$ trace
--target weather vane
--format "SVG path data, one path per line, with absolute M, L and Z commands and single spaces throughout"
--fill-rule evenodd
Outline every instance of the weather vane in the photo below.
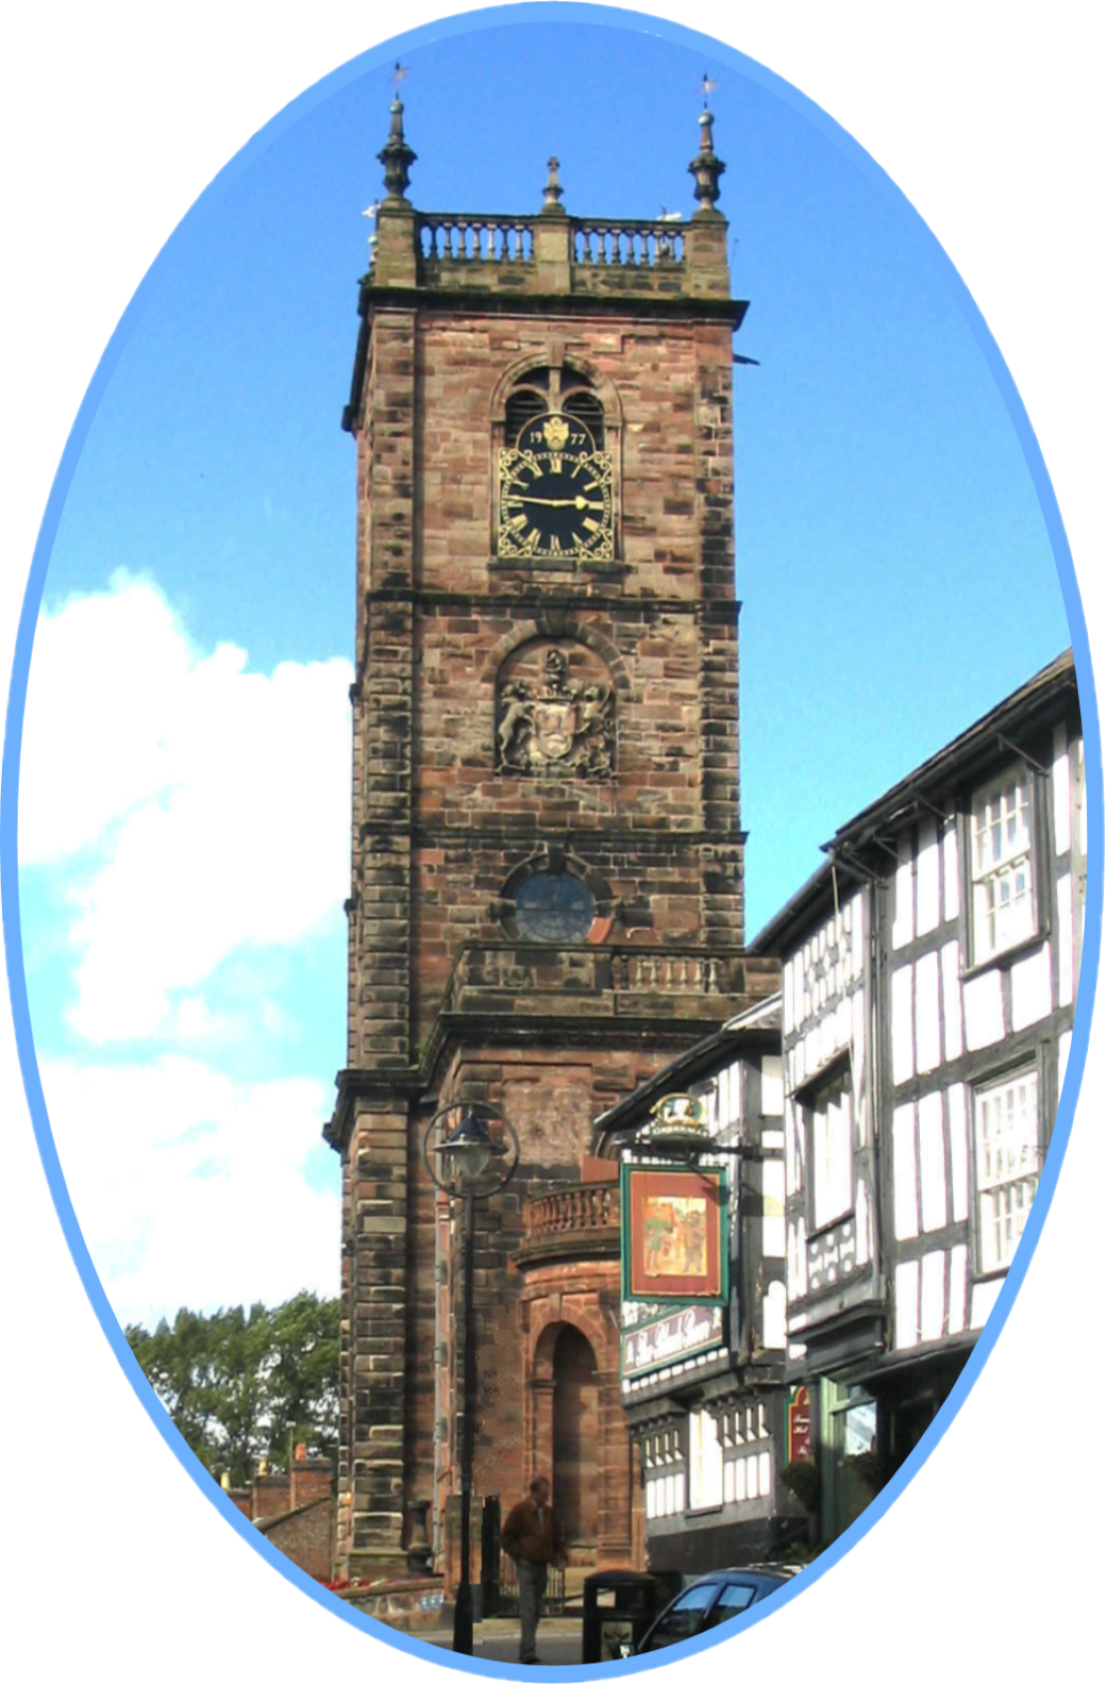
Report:
M 397 88 L 410 73 L 409 67 L 402 66 L 399 60 L 397 60 L 392 74 L 390 80 Z
M 700 91 L 703 97 L 705 109 L 709 95 L 718 87 L 719 83 L 717 78 L 711 78 L 705 70 L 700 86 Z

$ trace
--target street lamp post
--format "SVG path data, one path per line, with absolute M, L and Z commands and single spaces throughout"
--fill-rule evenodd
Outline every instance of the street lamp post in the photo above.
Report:
M 470 1564 L 471 1510 L 477 1381 L 476 1336 L 473 1299 L 475 1204 L 504 1189 L 514 1174 L 519 1162 L 519 1141 L 511 1125 L 490 1106 L 476 1103 L 446 1107 L 433 1117 L 424 1136 L 422 1157 L 432 1181 L 453 1201 L 460 1201 L 462 1208 L 463 1350 L 463 1399 L 461 1453 L 461 1563 L 454 1618 L 452 1651 L 471 1656 L 473 1652 L 473 1609 Z M 451 1123 L 455 1124 L 441 1143 L 431 1147 L 432 1139 Z

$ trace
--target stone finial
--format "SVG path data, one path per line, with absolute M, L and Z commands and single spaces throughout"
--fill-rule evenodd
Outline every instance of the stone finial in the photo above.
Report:
M 544 189 L 544 203 L 542 209 L 542 214 L 566 214 L 559 202 L 563 194 L 563 189 L 560 184 L 558 174 L 560 165 L 557 157 L 551 156 L 548 160 L 548 179 Z
M 712 213 L 720 195 L 719 178 L 727 166 L 714 152 L 712 127 L 714 118 L 706 106 L 698 118 L 701 134 L 699 153 L 687 168 L 695 177 L 694 197 L 700 202 L 700 210 L 695 214 Z
M 410 166 L 418 157 L 406 142 L 403 129 L 403 104 L 397 95 L 390 104 L 391 121 L 389 138 L 377 157 L 384 166 L 384 183 L 389 201 L 393 203 L 403 202 L 410 178 Z

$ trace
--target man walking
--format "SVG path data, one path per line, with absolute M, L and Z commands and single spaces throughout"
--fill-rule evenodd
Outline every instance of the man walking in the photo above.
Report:
M 550 1505 L 551 1485 L 547 1478 L 539 1476 L 531 1482 L 529 1495 L 511 1510 L 503 1527 L 501 1537 L 503 1549 L 516 1562 L 520 1596 L 521 1634 L 519 1660 L 524 1663 L 540 1665 L 536 1650 L 536 1635 L 550 1562 L 564 1565 L 566 1558 L 563 1540 L 557 1518 Z

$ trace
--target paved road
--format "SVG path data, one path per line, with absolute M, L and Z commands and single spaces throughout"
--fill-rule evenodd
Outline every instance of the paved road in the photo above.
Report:
M 581 1620 L 551 1618 L 541 1621 L 538 1634 L 538 1651 L 543 1663 L 549 1665 L 579 1664 L 581 1660 Z M 474 1627 L 474 1657 L 491 1661 L 518 1663 L 519 1623 L 509 1620 L 488 1620 Z M 438 1647 L 451 1648 L 450 1633 L 437 1633 L 426 1638 Z

